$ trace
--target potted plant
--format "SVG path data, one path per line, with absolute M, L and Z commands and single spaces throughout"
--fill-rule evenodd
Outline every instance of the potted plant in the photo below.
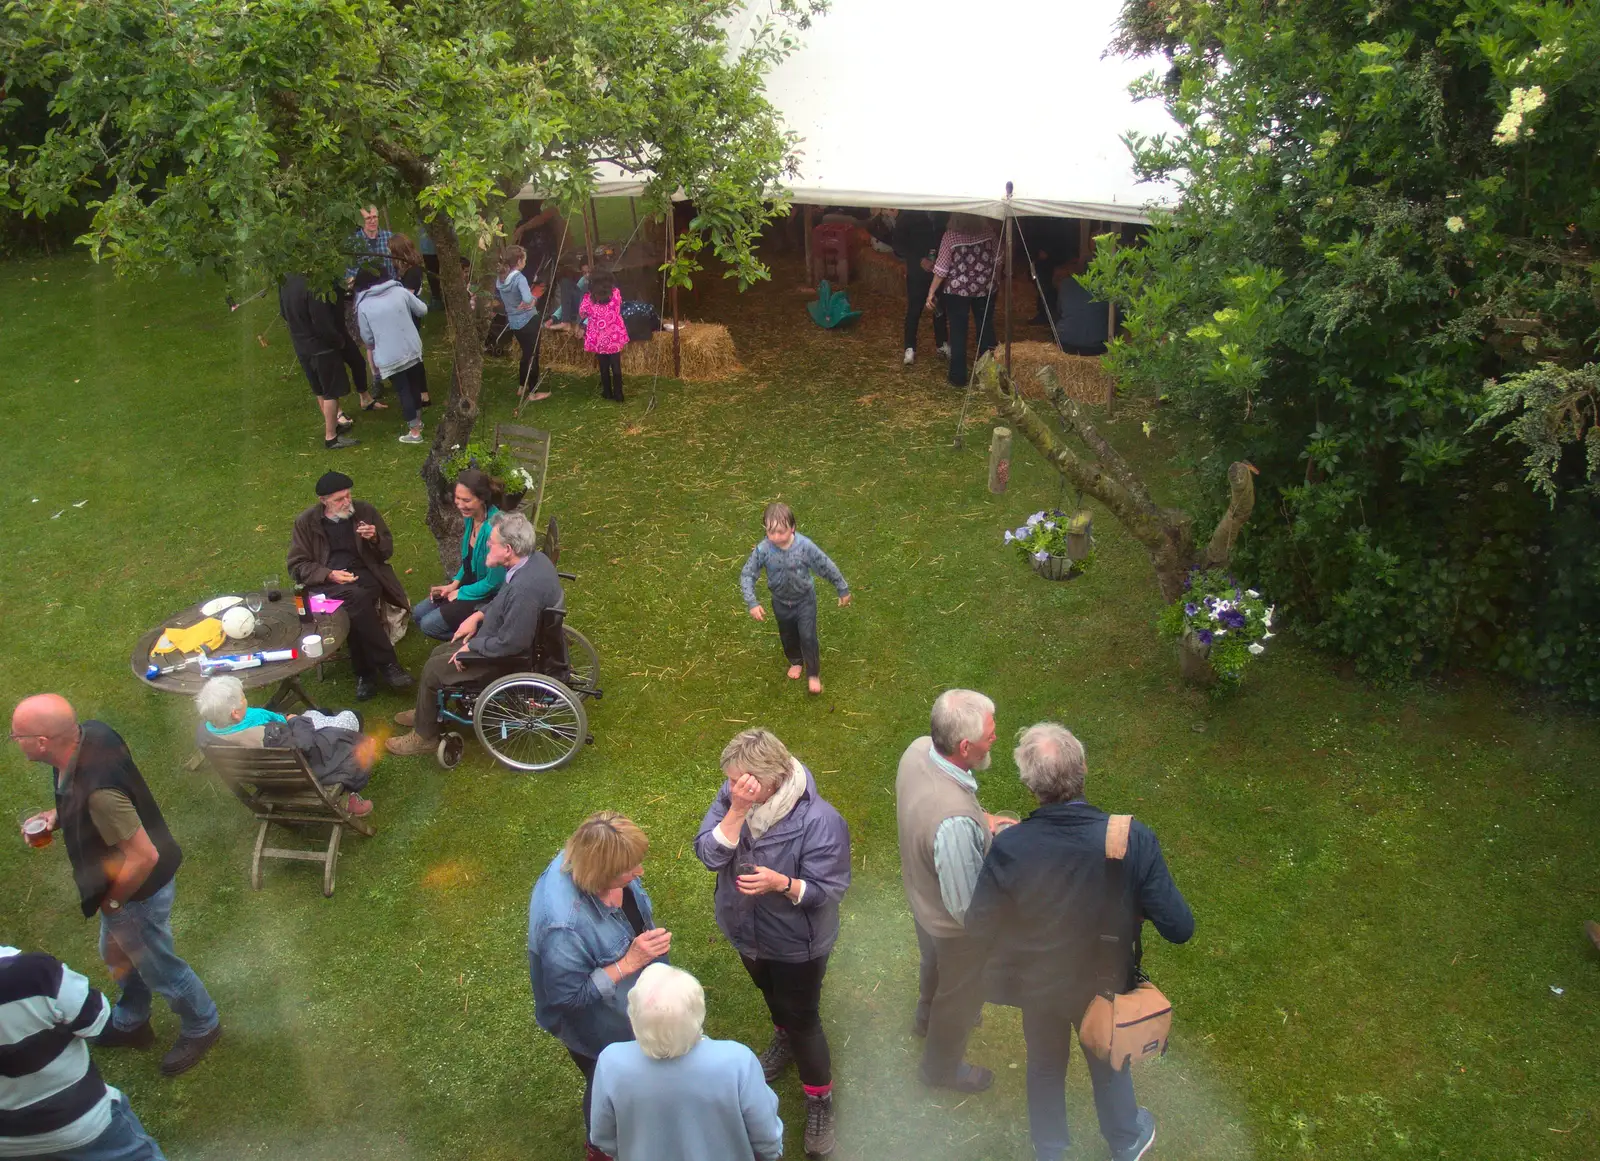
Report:
M 1070 515 L 1059 509 L 1037 511 L 1020 527 L 1004 531 L 1004 543 L 1013 545 L 1039 576 L 1052 580 L 1065 580 L 1082 574 L 1093 560 L 1092 514 L 1086 510 L 1080 510 Z
M 477 468 L 502 484 L 505 496 L 501 509 L 509 511 L 518 507 L 527 493 L 537 485 L 529 471 L 506 452 L 479 442 L 470 442 L 464 445 L 455 445 L 450 455 L 441 464 L 442 485 L 448 490 L 453 488 L 455 477 L 468 468 Z
M 1180 671 L 1184 679 L 1200 684 L 1236 688 L 1250 663 L 1266 651 L 1264 642 L 1275 635 L 1271 632 L 1273 606 L 1267 605 L 1256 590 L 1242 587 L 1233 577 L 1221 569 L 1205 570 L 1192 569 L 1182 594 L 1159 615 L 1157 627 L 1162 636 L 1175 640 L 1179 649 Z

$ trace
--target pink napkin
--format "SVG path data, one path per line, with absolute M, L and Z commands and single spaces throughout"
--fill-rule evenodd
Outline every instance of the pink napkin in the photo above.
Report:
M 331 614 L 339 609 L 343 602 L 339 599 L 326 598 L 322 593 L 312 593 L 309 606 L 311 612 L 315 614 Z

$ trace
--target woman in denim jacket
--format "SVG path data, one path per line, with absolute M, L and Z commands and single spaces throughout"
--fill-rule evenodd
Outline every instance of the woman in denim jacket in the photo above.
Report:
M 632 820 L 614 812 L 600 811 L 583 822 L 537 880 L 530 899 L 528 944 L 530 975 L 538 1025 L 561 1041 L 585 1079 L 582 1106 L 586 1135 L 590 1119 L 591 1091 L 597 1056 L 610 1043 L 634 1039 L 627 1011 L 627 996 L 642 969 L 655 961 L 666 961 L 671 939 L 669 931 L 654 926 L 652 907 L 639 879 L 648 839 Z M 589 1159 L 605 1157 L 592 1143 L 587 1145 Z

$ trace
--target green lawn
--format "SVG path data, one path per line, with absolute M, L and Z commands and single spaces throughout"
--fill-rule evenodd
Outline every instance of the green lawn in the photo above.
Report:
M 424 450 L 397 444 L 400 419 L 359 417 L 360 448 L 331 455 L 270 295 L 230 316 L 216 282 L 124 283 L 76 258 L 0 266 L 0 419 L 10 447 L 0 498 L 0 702 L 55 688 L 127 737 L 186 852 L 175 916 L 179 944 L 220 1003 L 227 1034 L 206 1064 L 175 1082 L 158 1076 L 155 1054 L 101 1053 L 101 1063 L 173 1158 L 510 1159 L 579 1157 L 578 1076 L 557 1043 L 534 1028 L 524 953 L 530 883 L 577 821 L 601 806 L 631 813 L 653 836 L 646 879 L 678 962 L 707 985 L 709 1034 L 765 1043 L 760 999 L 711 921 L 711 882 L 690 849 L 726 738 L 752 722 L 770 725 L 812 768 L 853 829 L 856 873 L 824 1003 L 835 1056 L 842 1160 L 1028 1158 L 1017 1013 L 991 1008 L 969 1052 L 1000 1075 L 992 1092 L 966 1099 L 919 1089 L 909 1023 L 917 954 L 897 872 L 892 791 L 894 764 L 942 687 L 971 684 L 996 698 L 1002 736 L 1044 717 L 1066 722 L 1087 744 L 1092 800 L 1152 824 L 1199 921 L 1189 946 L 1151 945 L 1146 965 L 1178 1006 L 1172 1052 L 1138 1079 L 1165 1158 L 1600 1157 L 1600 964 L 1580 925 L 1600 912 L 1595 722 L 1474 679 L 1397 691 L 1366 687 L 1284 634 L 1234 698 L 1219 703 L 1177 685 L 1175 656 L 1150 630 L 1159 599 L 1142 552 L 1103 512 L 1095 568 L 1069 585 L 1039 581 L 1000 543 L 1001 530 L 1061 496 L 1055 479 L 1024 446 L 1007 496 L 985 491 L 988 410 L 978 408 L 963 451 L 951 447 L 960 402 L 935 359 L 901 371 L 895 301 L 871 299 L 857 332 L 825 335 L 805 319 L 794 266 L 743 299 L 710 281 L 685 314 L 729 322 L 748 372 L 723 385 L 687 385 L 631 381 L 623 408 L 601 401 L 594 377 L 566 380 L 532 415 L 555 432 L 545 511 L 560 518 L 571 619 L 601 650 L 606 699 L 590 709 L 595 743 L 563 772 L 524 778 L 490 765 L 475 748 L 452 774 L 427 759 L 385 759 L 372 782 L 378 837 L 345 843 L 336 897 L 323 900 L 314 868 L 277 863 L 254 893 L 245 874 L 254 827 L 209 775 L 184 773 L 191 709 L 134 681 L 127 660 L 138 633 L 193 600 L 283 574 L 289 523 L 328 464 L 349 472 L 396 530 L 398 571 L 418 595 L 437 575 L 416 469 Z M 783 497 L 853 582 L 854 607 L 821 609 L 825 696 L 810 699 L 785 679 L 774 627 L 746 617 L 735 584 L 765 501 Z M 106 986 L 92 926 L 80 919 L 61 844 L 38 852 L 0 841 L 0 939 L 54 953 Z M 1188 482 L 1165 474 L 1173 447 L 1141 436 L 1136 400 L 1108 430 L 1177 499 Z M 9 753 L 0 792 L 8 818 L 46 801 L 47 774 Z M 1081 1062 L 1068 1081 L 1077 1157 L 1103 1158 Z M 982 792 L 990 810 L 1028 807 L 1003 746 Z M 498 362 L 486 375 L 487 416 L 506 419 L 515 365 Z M 792 1157 L 800 1156 L 801 1093 L 792 1075 L 780 1085 Z M 442 319 L 425 325 L 436 390 L 448 381 Z M 329 705 L 349 704 L 354 686 L 342 667 L 315 691 Z M 400 650 L 414 670 L 427 648 L 413 633 Z M 388 693 L 368 705 L 386 715 L 408 703 Z

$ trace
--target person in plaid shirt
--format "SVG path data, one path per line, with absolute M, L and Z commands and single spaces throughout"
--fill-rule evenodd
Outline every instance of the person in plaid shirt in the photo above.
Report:
M 346 269 L 346 278 L 354 278 L 360 265 L 381 265 L 386 278 L 397 279 L 398 274 L 390 256 L 391 231 L 380 227 L 379 211 L 375 205 L 368 205 L 361 210 L 362 227 L 352 234 L 347 249 L 351 256 L 356 259 L 356 264 Z

